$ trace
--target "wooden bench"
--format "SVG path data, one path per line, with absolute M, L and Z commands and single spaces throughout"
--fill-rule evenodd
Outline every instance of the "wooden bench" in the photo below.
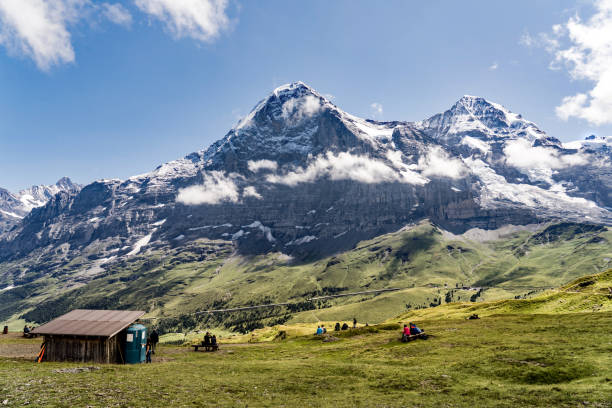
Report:
M 423 339 L 427 339 L 428 336 L 427 335 L 423 330 L 421 333 L 413 335 L 405 336 L 402 333 L 402 336 L 400 340 L 403 342 L 409 342 L 413 340 L 415 340 L 419 338 Z
M 196 351 L 197 352 L 199 348 L 204 348 L 204 351 L 208 352 L 209 351 L 217 351 L 219 348 L 218 344 L 212 345 L 193 344 L 192 347 L 194 347 L 194 351 Z

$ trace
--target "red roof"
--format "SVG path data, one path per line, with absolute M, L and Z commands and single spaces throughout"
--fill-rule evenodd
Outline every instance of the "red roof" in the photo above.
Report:
M 32 333 L 42 335 L 66 335 L 93 336 L 112 337 L 131 324 L 146 313 L 144 311 L 98 310 L 76 309 L 34 329 Z

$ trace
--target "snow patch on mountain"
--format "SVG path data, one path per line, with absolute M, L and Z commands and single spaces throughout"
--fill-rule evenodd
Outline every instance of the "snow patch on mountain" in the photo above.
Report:
M 145 236 L 141 238 L 133 245 L 133 249 L 129 252 L 127 254 L 128 257 L 131 256 L 138 254 L 143 247 L 149 244 L 150 240 L 151 240 L 152 236 L 156 229 L 155 228 L 152 232 Z
M 482 140 L 479 139 L 474 137 L 468 136 L 464 136 L 461 140 L 461 145 L 466 145 L 473 149 L 476 149 L 480 151 L 484 154 L 488 154 L 491 150 L 491 146 Z
M 578 150 L 583 149 L 595 151 L 605 151 L 612 152 L 612 136 L 601 136 L 591 135 L 582 140 L 563 143 L 563 147 L 567 149 L 574 149 Z
M 498 174 L 480 159 L 464 158 L 464 161 L 474 175 L 480 179 L 480 194 L 478 199 L 485 208 L 496 208 L 509 202 L 535 209 L 539 209 L 547 211 L 549 215 L 561 217 L 564 215 L 581 214 L 587 219 L 591 219 L 591 212 L 600 213 L 604 212 L 594 202 L 580 197 L 573 197 L 568 195 L 563 191 L 553 191 L 544 189 L 534 185 L 509 183 L 504 177 Z
M 317 239 L 319 239 L 315 236 L 311 235 L 308 235 L 294 240 L 292 240 L 286 243 L 285 246 L 298 245 L 300 245 L 308 243 Z

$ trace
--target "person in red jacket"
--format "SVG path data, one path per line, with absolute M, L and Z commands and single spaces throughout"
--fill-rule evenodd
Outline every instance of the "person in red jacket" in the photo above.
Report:
M 407 326 L 409 325 L 404 324 L 404 326 L 402 336 L 402 341 L 404 342 L 408 341 L 408 337 L 410 336 L 410 328 Z

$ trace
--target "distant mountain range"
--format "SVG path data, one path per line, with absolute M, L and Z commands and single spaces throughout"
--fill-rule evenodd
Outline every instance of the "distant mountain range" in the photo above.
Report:
M 489 229 L 508 224 L 527 224 L 549 219 L 564 219 L 608 224 L 612 219 L 612 156 L 609 139 L 564 145 L 541 130 L 533 123 L 495 103 L 473 96 L 464 96 L 448 110 L 420 122 L 381 122 L 359 118 L 343 111 L 307 85 L 300 82 L 276 88 L 222 139 L 206 149 L 160 166 L 152 172 L 122 180 L 99 180 L 80 189 L 65 178 L 53 186 L 6 196 L 2 209 L 4 216 L 24 217 L 30 207 L 35 209 L 1 238 L 0 259 L 16 259 L 36 250 L 68 244 L 75 255 L 96 240 L 101 256 L 135 254 L 147 246 L 178 245 L 202 237 L 234 241 L 242 251 L 259 253 L 273 249 L 302 257 L 351 248 L 357 241 L 397 229 L 426 217 L 450 231 L 461 232 L 474 227 Z
M 359 118 L 345 112 L 306 84 L 298 82 L 276 88 L 226 135 L 206 149 L 162 165 L 151 172 L 121 180 L 100 180 L 82 187 L 62 178 L 55 186 L 39 186 L 14 194 L 0 189 L 0 286 L 13 287 L 53 275 L 62 291 L 92 281 L 116 266 L 138 257 L 189 248 L 204 241 L 237 255 L 254 255 L 276 252 L 295 260 L 309 262 L 354 248 L 358 243 L 427 219 L 442 230 L 458 235 L 470 229 L 493 230 L 509 225 L 528 225 L 559 221 L 609 225 L 612 221 L 612 140 L 593 136 L 583 141 L 563 144 L 520 115 L 484 98 L 465 95 L 446 111 L 419 122 L 383 122 Z
M 37 185 L 20 191 L 14 194 L 5 189 L 0 188 L 0 232 L 8 230 L 19 222 L 34 208 L 40 207 L 44 205 L 59 192 L 65 192 L 69 194 L 76 194 L 82 187 L 81 185 L 74 183 L 67 177 L 63 177 L 53 185 Z

